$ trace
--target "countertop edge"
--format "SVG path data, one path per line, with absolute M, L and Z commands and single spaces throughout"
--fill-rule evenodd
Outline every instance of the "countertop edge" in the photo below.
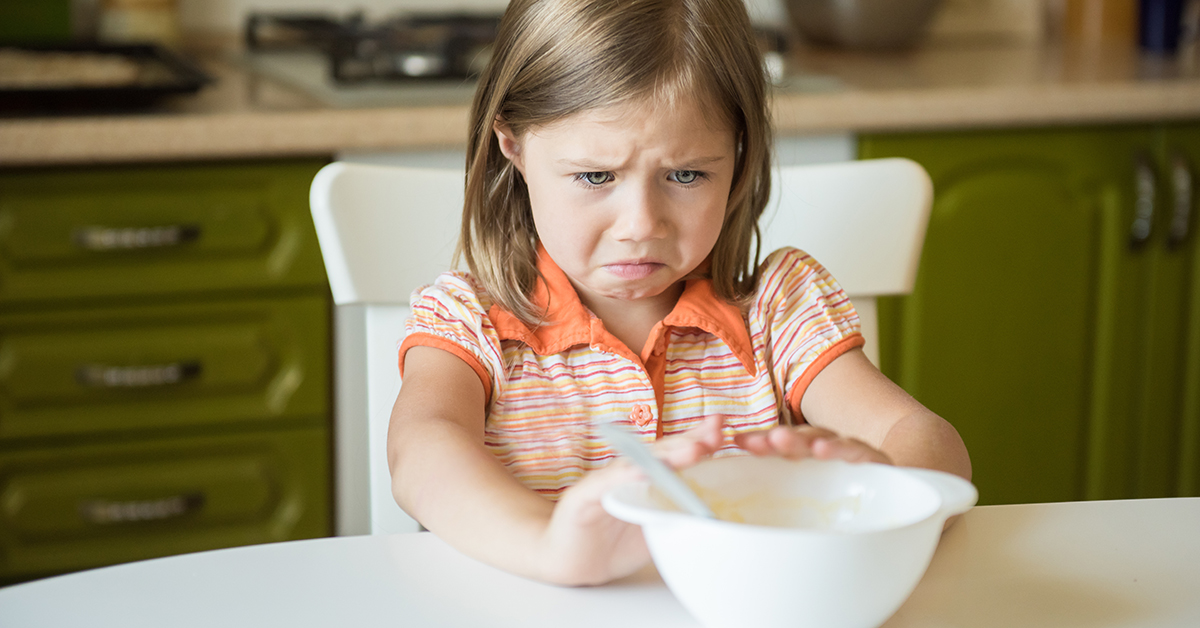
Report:
M 245 111 L 210 113 L 172 113 L 54 118 L 50 117 L 0 119 L 0 166 L 18 166 L 324 155 L 332 155 L 345 150 L 411 150 L 465 145 L 469 107 L 465 105 L 360 109 L 311 109 L 291 111 Z M 820 93 L 776 93 L 772 98 L 776 132 L 783 136 L 841 132 L 854 133 L 1151 123 L 1200 118 L 1200 81 L 1166 81 L 1135 84 L 1109 83 L 914 88 L 891 90 L 849 90 Z
M 464 144 L 469 109 L 464 106 L 364 109 L 324 109 L 297 111 L 241 112 L 202 114 L 165 114 L 0 120 L 0 166 L 102 163 L 314 155 L 332 155 L 347 149 L 400 149 Z M 448 129 L 461 129 L 451 134 Z
M 782 134 L 798 134 L 835 131 L 862 132 L 897 132 L 931 130 L 959 130 L 1102 124 L 1131 124 L 1200 119 L 1200 82 L 1156 84 L 1100 84 L 934 88 L 868 92 L 850 91 L 816 95 L 779 94 L 774 99 L 776 131 Z

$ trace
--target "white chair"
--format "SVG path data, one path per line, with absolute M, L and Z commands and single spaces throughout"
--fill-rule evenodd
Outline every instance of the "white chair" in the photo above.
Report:
M 914 284 L 932 202 L 932 183 L 922 166 L 908 159 L 877 159 L 820 165 L 783 167 L 775 171 L 771 199 L 760 223 L 764 253 L 785 246 L 794 246 L 807 252 L 828 269 L 847 293 L 859 314 L 866 343 L 862 350 L 878 366 L 878 334 L 876 297 L 910 293 Z
M 424 170 L 334 162 L 321 170 L 313 181 L 309 200 L 335 304 L 334 325 L 335 410 L 334 415 L 334 494 L 336 534 L 346 535 L 419 530 L 419 526 L 396 505 L 391 491 L 386 459 L 386 436 L 389 416 L 400 386 L 397 350 L 412 291 L 449 268 L 459 231 L 464 184 L 463 173 L 446 170 Z
M 430 170 L 337 162 L 324 167 L 314 179 L 309 200 L 335 303 L 335 483 L 336 531 L 341 535 L 418 531 L 420 526 L 394 503 L 386 460 L 386 432 L 391 409 L 400 387 L 396 350 L 402 335 L 411 292 L 448 268 L 459 231 L 464 184 L 462 171 Z M 875 296 L 910 293 L 914 282 L 932 198 L 931 180 L 919 165 L 901 158 L 778 168 L 770 203 L 761 221 L 764 253 L 789 244 L 805 250 L 826 266 L 846 290 L 862 318 L 867 355 L 878 364 Z

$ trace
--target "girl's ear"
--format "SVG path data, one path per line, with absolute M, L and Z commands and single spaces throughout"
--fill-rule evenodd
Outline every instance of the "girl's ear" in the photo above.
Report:
M 509 125 L 506 124 L 501 118 L 497 117 L 493 126 L 494 131 L 498 140 L 499 147 L 503 155 L 524 175 L 524 169 L 523 156 L 521 150 L 521 144 Z

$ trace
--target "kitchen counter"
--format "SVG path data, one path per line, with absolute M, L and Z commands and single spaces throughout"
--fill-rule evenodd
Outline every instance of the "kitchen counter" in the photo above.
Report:
M 1142 55 L 1128 49 L 1079 50 L 1027 45 L 944 42 L 904 53 L 876 54 L 799 49 L 789 57 L 787 75 L 773 94 L 776 128 L 780 135 L 1151 122 L 1200 119 L 1200 52 L 1194 49 L 1174 60 Z M 192 160 L 337 154 L 342 151 L 415 150 L 464 145 L 471 88 L 443 89 L 435 98 L 403 98 L 386 105 L 347 106 L 335 104 L 255 71 L 242 59 L 227 56 L 206 58 L 205 65 L 218 81 L 193 96 L 172 98 L 150 112 L 91 116 L 0 118 L 0 166 Z

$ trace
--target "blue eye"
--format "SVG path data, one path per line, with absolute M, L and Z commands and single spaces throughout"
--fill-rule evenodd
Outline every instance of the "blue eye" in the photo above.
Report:
M 674 181 L 685 185 L 694 183 L 696 180 L 700 179 L 702 175 L 698 171 L 688 170 L 674 171 L 671 176 Z
M 611 174 L 607 172 L 588 172 L 577 175 L 577 178 L 591 185 L 598 186 L 603 185 L 611 180 Z

